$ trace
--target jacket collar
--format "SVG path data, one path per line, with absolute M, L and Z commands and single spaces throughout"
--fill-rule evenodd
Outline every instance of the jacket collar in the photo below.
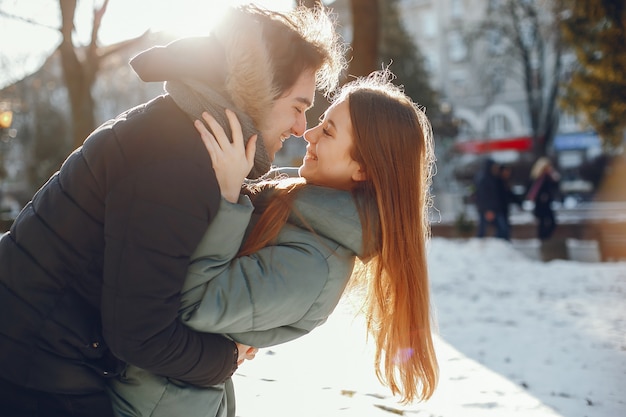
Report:
M 294 202 L 294 207 L 288 221 L 300 227 L 311 227 L 319 235 L 332 240 L 351 250 L 359 257 L 364 256 L 362 229 L 360 218 L 354 199 L 350 192 L 312 185 L 305 185 L 296 195 Z

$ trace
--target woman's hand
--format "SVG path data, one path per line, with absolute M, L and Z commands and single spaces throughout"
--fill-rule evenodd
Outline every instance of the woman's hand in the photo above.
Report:
M 236 345 L 238 349 L 238 359 L 237 364 L 240 365 L 245 361 L 243 360 L 250 360 L 254 359 L 257 352 L 258 352 L 258 348 L 252 347 L 247 345 L 239 344 L 241 343 L 236 343 Z
M 209 113 L 205 112 L 201 115 L 213 133 L 212 134 L 200 120 L 194 121 L 194 125 L 200 134 L 210 156 L 223 197 L 228 201 L 233 203 L 237 202 L 243 181 L 253 167 L 257 136 L 253 135 L 246 146 L 244 146 L 242 129 L 237 117 L 233 111 L 225 110 L 228 118 L 234 141 L 230 142 L 223 129 Z

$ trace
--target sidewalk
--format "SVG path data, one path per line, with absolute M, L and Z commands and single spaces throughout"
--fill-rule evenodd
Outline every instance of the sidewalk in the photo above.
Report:
M 354 320 L 345 306 L 340 306 L 327 323 L 301 339 L 259 353 L 255 360 L 245 363 L 234 377 L 237 400 L 237 417 L 273 416 L 278 417 L 389 417 L 393 415 L 447 417 L 559 417 L 562 416 L 529 394 L 526 390 L 465 356 L 441 339 L 436 338 L 436 347 L 440 364 L 440 382 L 434 396 L 428 402 L 402 405 L 374 377 L 371 351 L 358 348 L 363 345 L 364 336 L 362 324 Z

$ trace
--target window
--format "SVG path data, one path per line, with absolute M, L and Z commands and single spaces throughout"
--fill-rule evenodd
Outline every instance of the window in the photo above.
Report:
M 561 112 L 559 116 L 559 131 L 564 132 L 574 132 L 580 130 L 579 125 L 578 119 L 575 115 L 564 112 Z
M 450 7 L 450 14 L 451 18 L 456 19 L 460 19 L 464 17 L 464 13 L 463 0 L 451 0 Z
M 538 28 L 536 26 L 530 18 L 523 18 L 520 23 L 520 33 L 521 41 L 525 48 L 532 48 L 536 42 L 537 36 L 537 32 Z
M 511 130 L 511 124 L 509 120 L 505 116 L 501 114 L 496 114 L 489 118 L 487 124 L 487 133 L 489 137 L 494 138 L 505 137 Z
M 505 51 L 505 43 L 502 35 L 499 30 L 494 29 L 490 29 L 487 33 L 487 43 L 488 51 L 490 55 L 502 55 Z
M 467 75 L 466 71 L 462 70 L 458 70 L 454 71 L 450 71 L 449 78 L 450 83 L 452 91 L 451 91 L 454 96 L 465 96 L 467 93 Z
M 421 13 L 422 19 L 422 32 L 424 37 L 429 38 L 434 38 L 437 34 L 437 22 L 436 17 L 433 12 L 429 10 L 430 11 L 425 11 Z
M 439 72 L 439 57 L 437 53 L 435 52 L 425 52 L 424 59 L 424 66 L 427 72 L 431 74 L 435 74 Z
M 488 69 L 489 78 L 490 90 L 492 94 L 496 94 L 500 93 L 504 89 L 505 79 L 505 71 L 502 67 L 496 66 L 489 70 Z
M 449 57 L 452 62 L 459 62 L 466 59 L 468 51 L 463 37 L 460 32 L 457 31 L 449 33 L 448 37 Z
M 503 5 L 503 0 L 489 0 L 488 7 L 488 11 L 496 11 L 500 9 Z

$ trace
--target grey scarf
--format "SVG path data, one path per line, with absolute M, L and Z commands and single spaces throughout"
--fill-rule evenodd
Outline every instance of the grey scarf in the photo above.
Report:
M 241 125 L 245 143 L 254 134 L 258 134 L 254 165 L 248 176 L 249 179 L 256 179 L 267 173 L 271 167 L 271 161 L 264 145 L 263 139 L 250 117 L 239 109 L 227 98 L 214 89 L 202 83 L 190 80 L 185 82 L 177 81 L 166 81 L 165 89 L 180 108 L 193 119 L 203 120 L 201 116 L 202 112 L 206 111 L 211 114 L 222 127 L 228 136 L 232 138 L 230 127 L 225 114 L 225 109 L 229 109 L 236 114 Z

